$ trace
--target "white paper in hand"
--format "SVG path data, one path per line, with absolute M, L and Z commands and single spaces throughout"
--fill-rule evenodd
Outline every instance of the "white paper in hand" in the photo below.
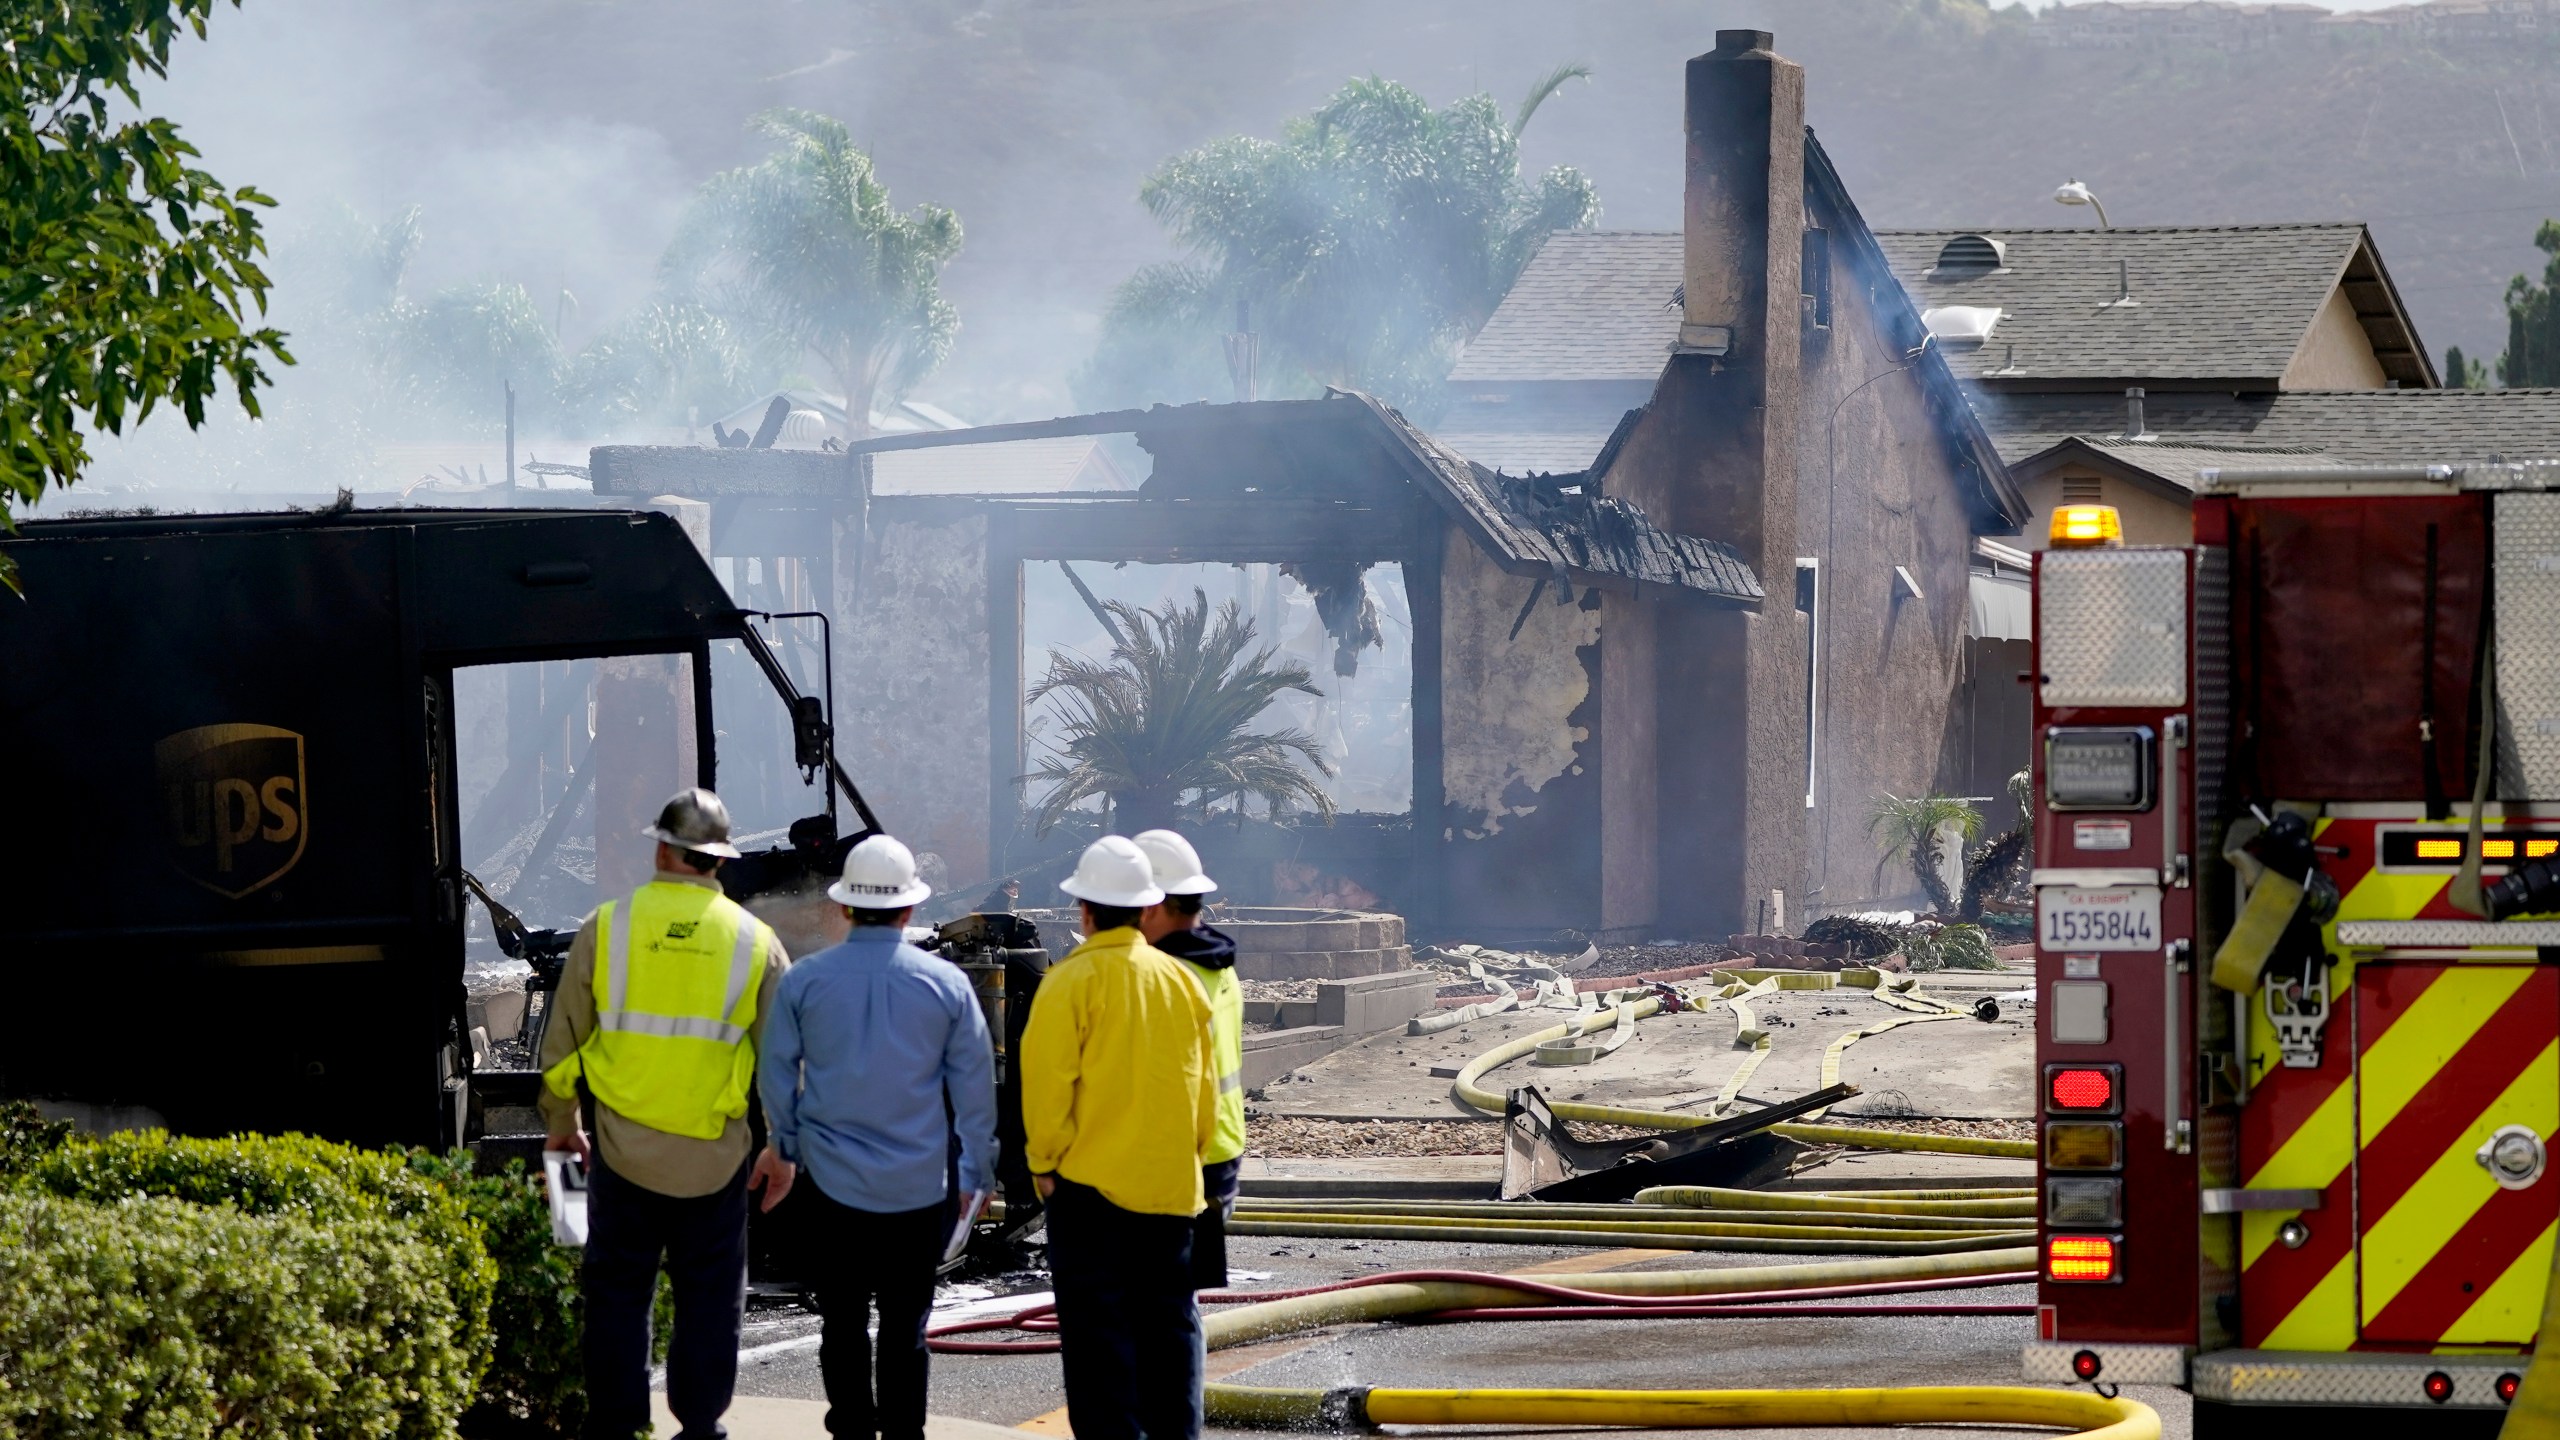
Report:
M 588 1237 L 588 1180 L 583 1162 L 574 1152 L 547 1150 L 542 1155 L 555 1244 L 582 1248 Z
M 990 1197 L 987 1192 L 967 1192 L 962 1197 L 954 1227 L 947 1239 L 941 1263 L 947 1265 L 957 1260 L 966 1248 L 975 1220 L 985 1207 Z

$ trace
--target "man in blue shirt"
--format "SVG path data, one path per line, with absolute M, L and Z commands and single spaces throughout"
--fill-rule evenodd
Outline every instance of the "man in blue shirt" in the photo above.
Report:
M 824 1319 L 819 1364 L 830 1404 L 826 1427 L 837 1440 L 923 1440 L 929 1364 L 925 1336 L 939 1262 L 961 1205 L 975 1209 L 995 1187 L 996 1101 L 989 1033 L 969 982 L 956 966 L 902 942 L 913 907 L 930 896 L 907 845 L 878 834 L 853 847 L 829 898 L 846 907 L 852 927 L 845 941 L 796 963 L 776 994 L 759 1061 L 759 1085 L 776 1160 L 798 1165 L 816 1188 L 807 1224 L 811 1279 Z M 876 1405 L 867 1324 L 874 1301 L 880 1310 Z M 961 1197 L 949 1194 L 950 1137 L 957 1128 Z

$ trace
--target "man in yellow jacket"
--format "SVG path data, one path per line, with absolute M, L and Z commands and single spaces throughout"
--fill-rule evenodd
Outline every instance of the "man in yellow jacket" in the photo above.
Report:
M 748 1189 L 763 1185 L 768 1209 L 790 1185 L 793 1169 L 768 1150 L 750 1174 L 747 1108 L 759 1042 L 787 956 L 772 930 L 723 894 L 714 873 L 735 850 L 725 806 L 708 790 L 688 789 L 671 798 L 647 834 L 657 840 L 655 877 L 628 897 L 606 903 L 583 925 L 568 956 L 545 1030 L 542 1060 L 548 1149 L 572 1151 L 590 1162 L 589 1234 L 581 1266 L 589 1440 L 628 1440 L 649 1431 L 650 1312 L 662 1260 L 673 1286 L 674 1324 L 667 1369 L 668 1398 L 684 1440 L 715 1440 L 733 1393 L 744 1306 Z M 595 1142 L 591 1150 L 581 1114 L 581 1092 L 594 1103 Z
M 1047 1205 L 1049 1257 L 1061 1335 L 1070 1427 L 1081 1440 L 1195 1440 L 1201 1429 L 1199 1319 L 1191 1278 L 1192 1226 L 1204 1203 L 1200 1164 L 1216 1133 L 1218 1092 L 1209 1003 L 1191 973 L 1147 944 L 1136 925 L 1140 912 L 1164 899 L 1145 853 L 1126 837 L 1106 836 L 1088 848 L 1062 890 L 1081 902 L 1086 940 L 1048 971 L 1034 1000 L 1020 1046 L 1027 1165 Z

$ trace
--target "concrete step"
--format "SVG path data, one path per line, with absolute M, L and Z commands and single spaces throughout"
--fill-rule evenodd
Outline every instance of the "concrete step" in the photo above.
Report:
M 1409 947 L 1398 945 L 1390 947 L 1330 950 L 1238 951 L 1237 972 L 1241 978 L 1263 980 L 1352 978 L 1408 969 L 1412 960 Z

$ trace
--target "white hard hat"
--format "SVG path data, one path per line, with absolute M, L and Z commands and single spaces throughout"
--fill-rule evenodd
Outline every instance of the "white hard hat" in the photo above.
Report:
M 932 887 L 919 879 L 917 862 L 909 847 L 891 836 L 876 833 L 853 846 L 845 858 L 842 880 L 828 888 L 828 897 L 841 905 L 868 910 L 900 910 L 920 903 L 932 895 Z
M 1162 902 L 1165 892 L 1155 885 L 1147 854 L 1126 836 L 1106 835 L 1085 849 L 1073 874 L 1059 886 L 1069 896 L 1096 904 L 1124 908 L 1141 908 Z
M 665 803 L 655 824 L 640 833 L 677 848 L 723 858 L 738 858 L 741 852 L 729 841 L 731 822 L 722 800 L 710 790 L 694 786 L 678 792 Z
M 1183 836 L 1169 829 L 1154 829 L 1139 833 L 1132 840 L 1149 860 L 1154 881 L 1168 895 L 1197 895 L 1210 893 L 1217 888 L 1215 882 L 1205 875 L 1197 851 Z

